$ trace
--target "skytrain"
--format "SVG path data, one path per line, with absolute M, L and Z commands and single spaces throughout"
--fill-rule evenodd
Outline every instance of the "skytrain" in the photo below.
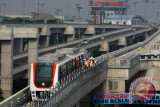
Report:
M 50 53 L 42 56 L 38 58 L 38 61 L 31 64 L 30 87 L 31 94 L 32 100 L 38 100 L 36 99 L 42 97 L 43 93 L 46 91 L 50 91 L 51 89 L 51 88 L 55 87 L 59 84 L 60 84 L 68 78 L 70 74 L 79 69 L 79 68 L 77 65 L 76 61 L 87 57 L 86 51 L 79 51 L 79 49 L 67 48 L 63 48 L 65 49 L 56 50 L 56 52 L 54 53 Z

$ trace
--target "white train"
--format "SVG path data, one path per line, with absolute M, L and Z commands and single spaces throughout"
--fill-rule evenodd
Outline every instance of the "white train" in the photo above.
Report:
M 37 62 L 31 64 L 31 68 L 30 83 L 30 87 L 32 100 L 37 100 L 37 97 L 41 97 L 44 91 L 50 91 L 53 86 L 54 88 L 57 84 L 61 84 L 68 76 L 70 74 L 74 71 L 76 71 L 81 66 L 77 66 L 77 60 L 80 60 L 87 57 L 86 51 L 84 51 L 80 52 L 78 49 L 66 48 L 65 49 L 61 49 L 56 51 L 56 53 L 51 53 L 44 55 L 41 57 L 39 57 Z

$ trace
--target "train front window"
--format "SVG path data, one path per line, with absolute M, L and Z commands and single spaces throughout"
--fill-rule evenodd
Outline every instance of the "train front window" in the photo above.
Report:
M 53 67 L 51 66 L 37 66 L 36 68 L 36 72 L 35 77 L 38 78 L 52 78 L 53 71 Z

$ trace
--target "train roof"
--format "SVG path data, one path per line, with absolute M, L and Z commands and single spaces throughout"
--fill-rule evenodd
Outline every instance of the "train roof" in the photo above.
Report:
M 56 50 L 56 52 L 54 53 L 49 53 L 44 55 L 40 57 L 38 57 L 38 62 L 48 62 L 55 63 L 56 62 L 57 63 L 61 63 L 65 61 L 63 60 L 69 60 L 82 55 L 84 54 L 83 50 L 82 52 L 78 50 L 80 49 L 74 48 L 63 48 L 61 49 Z

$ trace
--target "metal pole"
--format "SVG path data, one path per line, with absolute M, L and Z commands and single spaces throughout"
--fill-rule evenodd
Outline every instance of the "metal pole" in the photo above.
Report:
M 37 2 L 38 7 L 38 14 L 40 14 L 40 1 L 39 0 L 37 1 L 38 3 Z
M 45 9 L 46 1 L 44 0 L 44 12 L 45 14 Z
M 154 0 L 152 1 L 153 11 L 153 16 L 152 16 L 154 20 L 154 14 L 155 10 L 154 12 L 155 8 L 154 10 L 155 2 Z
M 89 21 L 89 6 L 90 4 L 88 2 L 88 23 Z
M 54 9 L 57 11 L 55 12 L 57 15 L 57 38 L 56 36 L 57 42 L 57 49 L 58 47 L 58 38 L 59 40 L 58 35 L 58 12 L 62 11 L 58 9 Z
M 79 10 L 79 23 L 78 21 L 79 25 L 79 49 L 80 47 L 80 7 Z
M 136 4 L 139 3 L 135 1 L 134 3 L 135 9 L 135 16 L 136 14 Z
M 144 1 L 145 5 L 145 17 L 147 21 L 148 17 L 146 11 L 146 6 L 148 6 L 148 4 L 149 0 L 146 0 Z
M 57 49 L 58 47 L 58 10 L 57 12 Z
M 67 25 L 69 22 L 69 0 L 67 0 Z
M 5 8 L 6 4 L 5 3 L 3 4 L 4 8 L 4 21 L 5 19 Z
M 24 14 L 23 19 L 23 27 L 25 24 L 25 0 L 24 0 L 23 5 L 23 16 Z
M 80 47 L 80 9 L 84 9 L 78 5 L 80 5 L 81 4 L 77 4 L 77 10 L 79 14 L 79 22 L 78 20 L 79 28 L 79 49 Z
M 0 0 L 0 17 L 1 15 L 1 7 L 2 3 L 1 5 L 2 1 Z

